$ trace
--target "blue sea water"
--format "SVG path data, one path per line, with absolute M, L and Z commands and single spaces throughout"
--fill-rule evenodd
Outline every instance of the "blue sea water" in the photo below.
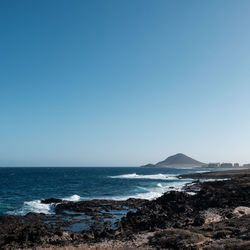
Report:
M 53 206 L 41 203 L 41 199 L 52 198 L 59 198 L 73 201 L 93 199 L 97 198 L 104 199 L 112 199 L 123 200 L 131 197 L 136 198 L 154 199 L 160 196 L 165 192 L 173 189 L 180 190 L 185 184 L 192 180 L 181 180 L 176 177 L 180 174 L 205 171 L 202 169 L 183 169 L 128 167 L 41 167 L 20 167 L 16 168 L 0 168 L 0 215 L 7 214 L 25 215 L 29 212 L 40 212 L 48 214 L 53 213 Z

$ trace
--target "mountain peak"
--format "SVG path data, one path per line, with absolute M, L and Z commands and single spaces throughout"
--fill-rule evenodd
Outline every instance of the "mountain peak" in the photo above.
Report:
M 182 153 L 178 153 L 172 156 L 170 156 L 170 157 L 189 157 Z M 168 157 L 169 158 L 169 157 Z M 190 157 L 189 158 L 190 158 Z

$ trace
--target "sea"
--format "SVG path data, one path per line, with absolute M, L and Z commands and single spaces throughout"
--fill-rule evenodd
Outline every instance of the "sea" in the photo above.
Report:
M 209 171 L 212 169 L 192 168 L 184 169 L 162 168 L 126 167 L 15 167 L 0 167 L 0 215 L 24 215 L 30 212 L 50 214 L 54 213 L 53 208 L 53 204 L 45 204 L 41 203 L 41 199 L 54 198 L 58 198 L 70 201 L 76 201 L 96 199 L 105 199 L 124 200 L 130 198 L 141 198 L 151 200 L 160 196 L 164 193 L 171 190 L 181 190 L 184 185 L 192 181 L 191 179 L 178 179 L 178 175 L 187 173 L 204 172 Z

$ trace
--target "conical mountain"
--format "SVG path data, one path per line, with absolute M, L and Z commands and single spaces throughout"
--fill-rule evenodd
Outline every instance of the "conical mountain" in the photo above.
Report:
M 163 161 L 161 161 L 155 164 L 156 165 L 152 164 L 145 165 L 145 166 L 152 167 L 181 167 L 185 166 L 190 167 L 200 167 L 205 164 L 181 153 L 179 153 L 175 155 L 169 157 Z
M 188 165 L 203 165 L 204 163 L 198 161 L 181 153 L 179 153 L 175 155 L 169 157 L 165 160 L 157 163 L 156 166 L 173 165 L 183 165 L 181 164 Z

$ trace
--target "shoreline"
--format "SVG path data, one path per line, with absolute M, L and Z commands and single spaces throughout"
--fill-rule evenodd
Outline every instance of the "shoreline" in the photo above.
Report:
M 182 179 L 190 178 L 193 179 L 225 179 L 239 176 L 243 175 L 248 176 L 250 176 L 250 169 L 248 168 L 249 169 L 229 170 L 220 171 L 212 172 L 194 173 L 189 174 L 185 174 L 179 175 L 179 178 Z
M 195 180 L 204 179 L 219 179 L 230 178 L 229 180 L 209 182 L 192 182 L 185 188 L 185 192 L 194 191 L 194 195 L 177 191 L 170 191 L 153 200 L 129 199 L 125 201 L 105 200 L 97 200 L 73 202 L 64 202 L 55 206 L 56 215 L 50 216 L 42 214 L 29 213 L 24 216 L 5 215 L 0 217 L 0 248 L 9 249 L 23 248 L 42 249 L 133 249 L 153 249 L 157 248 L 178 249 L 188 248 L 199 249 L 223 248 L 227 247 L 233 249 L 250 249 L 250 169 L 243 170 L 232 170 L 180 175 L 179 178 L 191 178 Z M 70 226 L 76 227 L 84 223 L 89 223 L 90 217 L 94 219 L 93 225 L 77 232 L 69 231 Z M 43 202 L 48 204 L 56 200 L 48 199 Z M 228 229 L 228 223 L 232 226 Z M 129 213 L 123 214 L 125 210 Z

